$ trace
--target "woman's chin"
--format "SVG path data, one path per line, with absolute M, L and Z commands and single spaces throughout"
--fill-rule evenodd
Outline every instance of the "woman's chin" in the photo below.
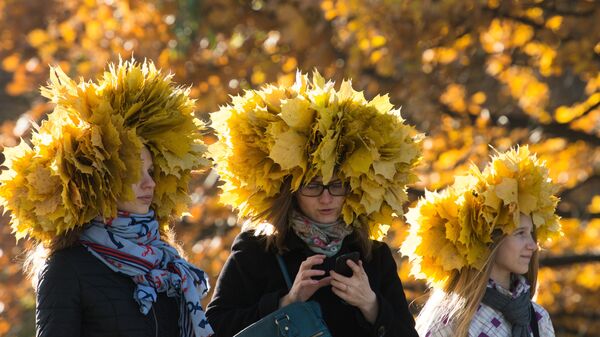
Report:
M 326 224 L 332 224 L 338 221 L 338 217 L 334 215 L 332 216 L 319 216 L 314 219 L 313 220 L 319 223 Z
M 150 209 L 149 207 L 139 207 L 133 208 L 129 207 L 131 208 L 122 208 L 118 209 L 119 211 L 124 212 L 131 214 L 135 214 L 142 215 L 148 213 Z

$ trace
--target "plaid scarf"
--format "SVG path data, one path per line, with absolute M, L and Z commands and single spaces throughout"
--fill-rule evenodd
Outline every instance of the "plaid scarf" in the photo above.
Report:
M 169 297 L 176 297 L 180 306 L 179 324 L 181 337 L 204 337 L 213 335 L 213 331 L 206 318 L 200 302 L 201 298 L 207 294 L 209 287 L 208 279 L 205 273 L 180 257 L 176 249 L 160 239 L 159 226 L 152 210 L 146 214 L 131 214 L 124 212 L 119 212 L 116 218 L 104 221 L 97 218 L 91 221 L 86 227 L 79 241 L 96 257 L 114 271 L 129 275 L 136 284 L 134 298 L 140 307 L 140 311 L 145 315 L 149 312 L 157 297 L 157 292 L 166 292 Z

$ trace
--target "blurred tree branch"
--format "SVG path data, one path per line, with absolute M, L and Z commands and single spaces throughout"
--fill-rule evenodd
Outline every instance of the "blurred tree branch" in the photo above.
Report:
M 551 256 L 545 257 L 540 259 L 540 267 L 558 267 L 571 265 L 575 264 L 588 263 L 600 262 L 600 254 L 594 254 L 591 253 L 587 254 L 572 255 L 558 256 Z

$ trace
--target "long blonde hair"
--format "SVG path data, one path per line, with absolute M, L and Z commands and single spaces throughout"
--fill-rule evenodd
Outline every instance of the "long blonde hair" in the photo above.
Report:
M 469 330 L 473 317 L 478 309 L 484 295 L 495 259 L 499 248 L 507 236 L 497 232 L 493 234 L 496 238 L 491 246 L 491 252 L 482 270 L 468 267 L 451 273 L 448 279 L 441 288 L 432 288 L 430 296 L 426 303 L 416 318 L 416 328 L 420 335 L 425 336 L 429 327 L 450 324 L 452 328 L 452 336 L 461 337 L 468 337 Z M 529 264 L 528 272 L 523 274 L 531 288 L 531 299 L 535 295 L 538 267 L 538 250 L 535 250 Z

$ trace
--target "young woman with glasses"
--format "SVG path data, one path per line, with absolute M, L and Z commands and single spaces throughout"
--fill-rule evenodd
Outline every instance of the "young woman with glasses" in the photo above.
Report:
M 258 105 L 255 110 L 236 112 L 243 121 L 270 126 L 248 131 L 264 130 L 266 134 L 244 137 L 244 142 L 227 137 L 245 132 L 241 122 L 230 119 L 231 123 L 221 124 L 224 111 L 213 114 L 213 124 L 223 142 L 229 145 L 230 153 L 215 155 L 218 170 L 225 183 L 223 201 L 234 192 L 237 200 L 244 195 L 248 196 L 243 205 L 232 204 L 251 219 L 233 244 L 231 253 L 218 279 L 213 298 L 207 308 L 207 317 L 217 336 L 231 336 L 276 310 L 291 303 L 312 300 L 320 305 L 324 320 L 333 336 L 417 336 L 391 250 L 385 243 L 369 239 L 376 219 L 384 219 L 389 205 L 384 201 L 385 187 L 390 187 L 386 177 L 350 172 L 352 149 L 332 153 L 326 160 L 332 164 L 330 173 L 310 159 L 318 156 L 318 148 L 325 148 L 326 139 L 315 133 L 312 141 L 308 138 L 297 154 L 291 145 L 297 137 L 281 135 L 273 143 L 285 138 L 285 156 L 279 157 L 276 147 L 262 151 L 245 149 L 269 143 L 270 132 L 279 130 L 278 121 L 289 121 L 301 136 L 309 135 L 319 122 L 325 123 L 325 117 L 300 102 L 304 108 L 294 112 L 297 119 L 292 121 L 285 113 L 256 122 L 257 116 L 265 116 Z M 394 164 L 396 152 L 381 149 L 391 164 L 391 180 L 398 181 L 405 178 L 417 158 L 418 144 L 404 132 L 393 133 L 407 127 L 398 118 L 361 105 L 357 102 L 357 115 L 352 115 L 341 101 L 337 112 L 333 106 L 328 110 L 338 114 L 331 127 L 335 127 L 336 118 L 344 114 L 348 127 L 338 131 L 339 144 L 369 127 L 362 128 L 361 123 L 392 126 L 386 130 L 363 136 L 361 144 L 371 144 L 377 148 L 375 136 L 388 137 L 405 134 L 403 141 L 390 139 L 388 144 L 397 151 L 414 151 L 415 156 L 404 166 Z M 314 100 L 320 90 L 330 90 L 330 101 L 334 101 L 335 92 L 331 87 L 321 88 L 313 82 L 314 95 L 302 90 L 302 77 L 294 87 L 285 89 L 291 97 L 279 97 L 278 103 L 267 106 L 270 111 L 278 111 L 278 105 L 294 100 Z M 381 195 L 374 200 L 374 210 L 369 211 L 360 203 L 370 198 L 361 186 L 378 185 L 383 186 Z M 276 259 L 275 254 L 282 254 L 293 285 L 288 291 Z M 304 156 L 300 152 L 307 153 L 306 162 L 298 164 L 307 168 L 303 175 L 295 168 L 286 169 L 286 160 Z M 336 271 L 336 258 L 352 252 L 358 253 L 358 259 L 340 260 L 348 270 L 347 277 Z M 272 197 L 262 198 L 273 188 L 257 181 L 270 170 L 273 178 L 270 183 L 278 186 Z M 276 89 L 266 88 L 260 95 L 266 95 L 265 102 L 273 103 L 269 95 L 279 96 Z M 408 178 L 393 191 L 401 196 Z M 255 99 L 249 94 L 237 102 L 246 107 L 242 99 Z M 237 166 L 236 161 L 259 164 Z M 255 143 L 249 143 L 246 139 L 261 139 Z M 401 215 L 402 208 L 393 210 Z M 304 119 L 312 123 L 295 122 Z M 309 171 L 318 172 L 311 177 Z M 263 203 L 269 206 L 261 210 Z

